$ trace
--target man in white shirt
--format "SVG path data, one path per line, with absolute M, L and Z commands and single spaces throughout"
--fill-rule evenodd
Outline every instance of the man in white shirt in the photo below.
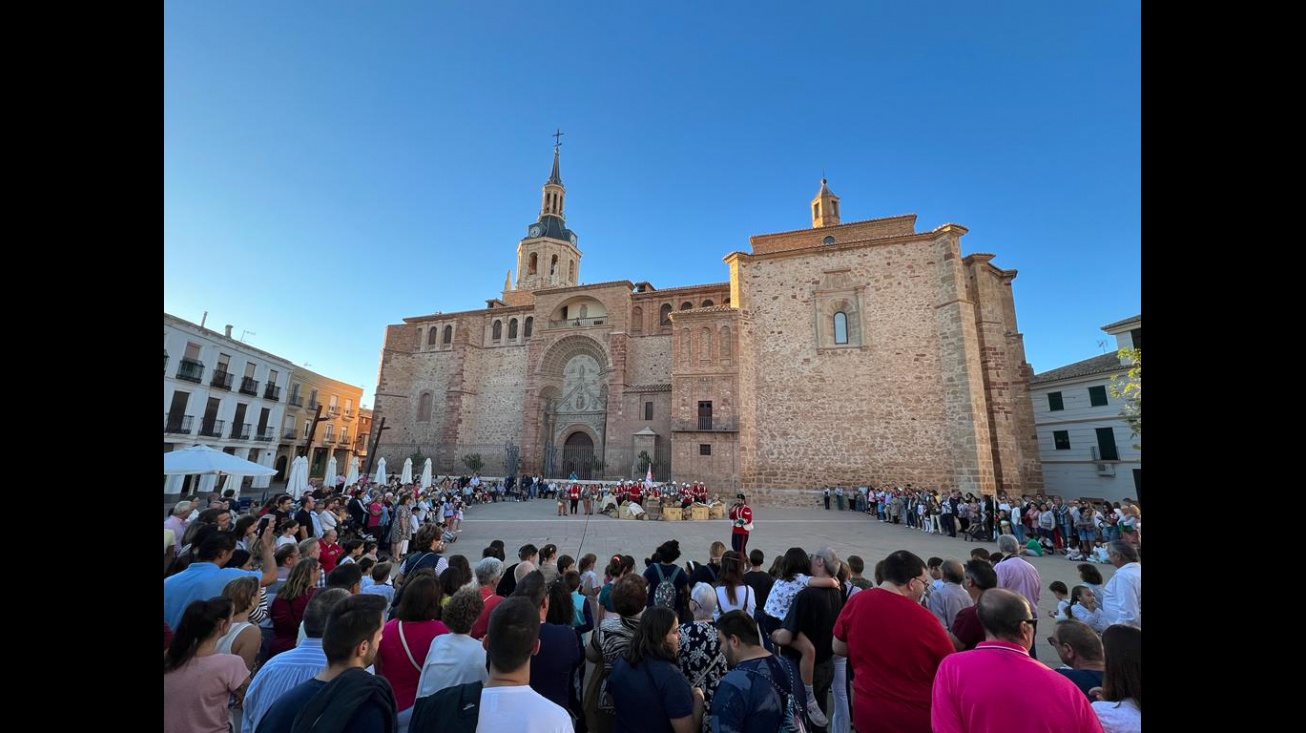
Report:
M 485 643 L 489 663 L 489 677 L 480 696 L 478 733 L 572 733 L 574 729 L 569 712 L 530 688 L 530 660 L 539 650 L 539 610 L 528 597 L 508 597 L 492 611 Z
M 1108 624 L 1124 624 L 1141 628 L 1141 565 L 1138 560 L 1138 555 L 1132 546 L 1122 541 L 1112 541 L 1107 546 L 1107 558 L 1116 568 L 1116 572 L 1103 588 L 1102 610 Z
M 965 568 L 959 561 L 950 559 L 941 563 L 942 587 L 933 590 L 928 596 L 927 607 L 943 624 L 945 629 L 950 629 L 958 612 L 962 609 L 973 605 L 973 601 L 966 589 L 962 587 L 965 579 Z

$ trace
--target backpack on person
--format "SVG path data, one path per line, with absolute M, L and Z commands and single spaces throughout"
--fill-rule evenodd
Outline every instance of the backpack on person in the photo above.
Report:
M 789 688 L 788 693 L 778 685 L 773 677 L 746 669 L 742 670 L 753 676 L 761 676 L 767 680 L 782 701 L 782 716 L 780 724 L 777 729 L 777 733 L 807 733 L 806 717 L 802 707 L 796 704 L 795 683 L 791 664 L 787 664 L 780 658 L 772 656 L 773 663 L 768 663 L 768 668 L 774 676 L 776 664 L 783 668 L 788 678 Z
M 431 695 L 417 698 L 408 728 L 411 733 L 476 733 L 479 721 L 479 706 L 483 683 L 477 681 L 442 689 Z
M 675 580 L 680 572 L 679 566 L 673 566 L 673 572 L 669 580 L 665 575 L 660 564 L 655 564 L 654 568 L 659 578 L 659 583 L 654 592 L 653 601 L 654 605 L 676 610 L 677 604 Z

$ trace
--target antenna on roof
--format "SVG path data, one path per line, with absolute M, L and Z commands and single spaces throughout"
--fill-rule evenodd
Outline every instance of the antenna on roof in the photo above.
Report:
M 246 341 L 246 336 L 254 336 L 258 335 L 254 332 L 249 330 L 242 330 L 242 335 L 240 339 L 242 343 Z
M 1106 348 L 1107 344 L 1107 340 L 1098 340 L 1097 343 L 1098 346 L 1101 350 L 1104 355 L 1107 350 Z

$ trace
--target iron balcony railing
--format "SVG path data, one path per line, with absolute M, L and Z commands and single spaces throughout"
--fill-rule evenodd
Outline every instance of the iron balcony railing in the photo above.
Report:
M 253 396 L 257 396 L 258 392 L 259 382 L 251 377 L 243 377 L 240 388 L 239 389 L 240 393 Z
M 607 316 L 594 318 L 574 318 L 559 320 L 550 320 L 548 323 L 549 328 L 581 328 L 593 326 L 604 325 Z
M 301 395 L 294 395 L 289 398 L 288 402 L 291 406 L 296 407 L 303 407 L 303 399 Z
M 206 420 L 201 422 L 199 434 L 202 436 L 219 438 L 222 437 L 225 421 L 221 420 Z
M 204 369 L 204 364 L 196 360 L 184 358 L 180 361 L 176 375 L 178 379 L 199 383 L 201 382 Z
M 297 429 L 293 428 L 287 428 L 283 430 L 282 437 L 286 440 L 294 440 L 297 435 Z
M 265 429 L 257 433 L 255 437 L 255 441 L 266 442 L 271 442 L 275 436 L 275 431 L 270 428 L 265 428 Z
M 281 388 L 278 386 L 271 383 L 266 385 L 264 392 L 264 398 L 273 401 L 279 401 L 281 393 Z
M 244 440 L 250 440 L 252 424 L 246 423 L 244 424 L 233 424 L 232 430 L 230 436 L 231 439 Z
M 230 391 L 233 381 L 233 375 L 225 371 L 215 371 L 211 377 L 210 386 Z
M 185 415 L 171 415 L 165 414 L 165 433 L 184 434 L 189 434 L 192 432 L 193 416 Z
M 678 432 L 738 432 L 738 418 L 706 417 L 673 420 L 672 430 Z

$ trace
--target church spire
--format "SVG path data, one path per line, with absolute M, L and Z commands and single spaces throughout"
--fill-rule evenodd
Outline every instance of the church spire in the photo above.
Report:
M 555 140 L 552 170 L 549 179 L 543 187 L 540 218 L 552 216 L 565 220 L 564 209 L 565 188 L 561 182 L 559 159 L 560 137 L 564 134 L 559 130 L 554 134 Z
M 812 224 L 813 228 L 836 226 L 840 224 L 839 207 L 839 197 L 828 188 L 827 181 L 823 176 L 820 189 L 811 202 Z
M 552 169 L 550 176 L 547 183 L 551 184 L 562 185 L 560 174 L 559 157 L 559 147 L 555 146 L 554 151 L 554 155 Z
M 505 275 L 505 281 L 503 290 L 505 293 L 512 290 L 511 283 L 511 276 L 512 272 L 510 268 Z

